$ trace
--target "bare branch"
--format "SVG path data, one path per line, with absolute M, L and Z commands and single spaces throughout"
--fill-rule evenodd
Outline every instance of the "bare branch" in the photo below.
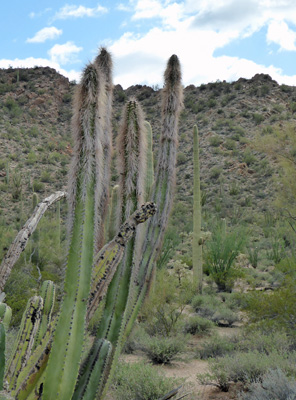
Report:
M 25 250 L 29 238 L 35 230 L 39 222 L 43 215 L 50 206 L 61 199 L 66 197 L 67 193 L 63 191 L 59 191 L 46 198 L 41 202 L 37 205 L 31 217 L 27 221 L 23 227 L 19 232 L 14 240 L 5 256 L 2 261 L 0 268 L 0 294 L 4 287 L 13 267 L 19 258 L 21 253 Z

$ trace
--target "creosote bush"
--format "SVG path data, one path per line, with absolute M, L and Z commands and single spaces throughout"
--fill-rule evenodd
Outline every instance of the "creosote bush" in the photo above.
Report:
M 174 388 L 179 386 L 182 381 L 177 379 L 164 377 L 161 371 L 157 370 L 150 365 L 142 362 L 140 363 L 128 363 L 120 362 L 117 367 L 114 376 L 112 391 L 116 400 L 129 400 L 133 399 L 142 400 L 158 400 Z
M 215 326 L 215 324 L 211 321 L 207 319 L 197 315 L 198 316 L 191 316 L 184 324 L 184 325 L 183 329 L 185 333 L 188 333 L 192 335 L 206 335 L 210 333 L 212 333 L 211 332 Z
M 271 369 L 264 375 L 261 381 L 255 382 L 250 385 L 245 393 L 241 393 L 239 399 L 242 400 L 291 400 L 296 398 L 296 383 L 295 379 L 291 379 L 284 372 L 279 369 Z
M 277 366 L 287 373 L 295 375 L 296 371 L 295 363 L 296 357 L 296 353 L 292 352 L 289 354 L 282 354 L 276 351 L 269 354 L 260 353 L 257 351 L 249 351 L 247 352 L 238 352 L 215 359 L 210 359 L 209 362 L 210 373 L 203 374 L 199 374 L 198 378 L 201 383 L 212 383 L 218 386 L 223 391 L 228 391 L 231 382 L 239 382 L 246 384 L 257 382 L 262 379 L 265 374 L 276 365 Z
M 173 336 L 169 337 L 157 336 L 148 336 L 145 341 L 146 342 L 142 344 L 142 348 L 152 362 L 156 364 L 168 364 L 179 354 L 185 349 L 186 343 L 186 337 L 182 336 Z

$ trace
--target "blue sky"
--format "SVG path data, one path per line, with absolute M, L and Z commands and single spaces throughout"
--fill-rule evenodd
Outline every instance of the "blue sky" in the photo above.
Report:
M 257 73 L 267 73 L 280 83 L 296 85 L 296 0 L 290 0 L 102 0 L 65 0 L 15 0 L 7 1 L 1 0 L 0 5 L 0 68 L 15 67 L 51 66 L 71 80 L 79 80 L 80 73 L 84 66 L 95 57 L 100 46 L 105 46 L 112 52 L 114 63 L 114 82 L 121 84 L 125 88 L 134 84 L 162 85 L 162 77 L 166 62 L 171 54 L 177 54 L 181 61 L 184 85 L 206 83 L 218 80 L 234 81 L 241 77 L 250 78 Z

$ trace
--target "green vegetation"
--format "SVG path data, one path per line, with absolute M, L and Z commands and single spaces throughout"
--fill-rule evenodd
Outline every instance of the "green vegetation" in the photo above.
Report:
M 218 82 L 185 88 L 185 108 L 180 117 L 180 136 L 178 149 L 169 147 L 177 142 L 155 123 L 163 112 L 157 104 L 161 92 L 140 85 L 124 90 L 118 85 L 114 88 L 113 117 L 109 114 L 111 101 L 109 76 L 103 78 L 108 95 L 107 103 L 99 110 L 89 97 L 74 113 L 74 120 L 84 119 L 84 129 L 94 132 L 95 121 L 103 121 L 117 137 L 112 154 L 108 139 L 98 150 L 105 166 L 111 165 L 110 175 L 106 168 L 100 176 L 105 176 L 109 184 L 97 191 L 104 194 L 98 204 L 102 214 L 96 214 L 100 235 L 95 242 L 96 250 L 116 236 L 120 224 L 143 202 L 157 199 L 158 213 L 153 227 L 137 229 L 136 237 L 129 242 L 127 255 L 119 266 L 99 307 L 94 302 L 87 318 L 84 338 L 74 327 L 75 346 L 69 340 L 69 353 L 64 357 L 64 344 L 58 349 L 66 361 L 65 372 L 57 372 L 56 385 L 67 376 L 67 388 L 72 387 L 79 363 L 82 367 L 78 385 L 73 399 L 83 398 L 83 390 L 91 398 L 96 388 L 114 398 L 159 399 L 180 383 L 160 377 L 159 370 L 170 371 L 183 362 L 190 365 L 193 356 L 210 364 L 209 374 L 198 378 L 205 383 L 212 383 L 223 390 L 244 391 L 231 396 L 248 400 L 288 398 L 294 395 L 295 363 L 295 218 L 296 212 L 295 193 L 295 88 L 285 85 L 280 86 L 260 74 L 253 80 L 241 79 L 235 83 Z M 38 202 L 49 193 L 66 187 L 70 156 L 77 147 L 69 137 L 72 99 L 77 104 L 77 99 L 73 93 L 75 86 L 54 72 L 41 69 L 0 70 L 0 130 L 6 152 L 0 162 L 0 258 L 4 257 L 11 242 Z M 17 371 L 19 366 L 13 355 L 12 339 L 16 334 L 29 299 L 40 294 L 43 281 L 54 281 L 57 295 L 52 314 L 56 324 L 63 299 L 65 255 L 67 251 L 66 217 L 68 206 L 62 202 L 45 215 L 14 268 L 5 287 L 6 301 L 13 311 L 9 330 L 0 328 L 0 379 L 3 375 L 4 350 L 7 359 L 14 359 L 13 369 Z M 192 127 L 198 124 L 201 222 L 198 246 L 203 253 L 202 270 L 203 294 L 198 293 L 193 277 L 196 258 L 191 254 L 195 229 L 193 177 L 193 140 Z M 158 176 L 160 160 L 155 156 L 162 147 L 162 162 L 176 155 L 177 165 L 176 177 L 163 171 Z M 85 194 L 89 202 L 93 192 L 93 181 L 79 179 L 72 192 Z M 122 350 L 148 362 L 127 365 L 117 361 Z M 71 298 L 73 315 L 89 305 L 80 292 L 81 302 Z M 105 362 L 112 373 L 100 382 L 98 378 Z M 61 358 L 51 361 L 51 374 L 61 370 Z M 142 130 L 149 145 L 143 158 L 140 136 Z M 41 314 L 37 332 L 43 332 L 48 314 Z M 68 358 L 78 348 L 75 374 Z M 176 179 L 177 187 L 174 205 L 169 202 L 173 197 L 172 186 L 166 186 Z M 73 175 L 84 176 L 82 162 Z M 151 124 L 144 122 L 139 99 Z M 145 253 L 138 252 L 143 241 L 148 242 Z M 89 83 L 96 74 L 88 65 Z M 17 380 L 17 386 L 27 373 L 26 367 Z M 154 263 L 146 262 L 152 249 Z M 164 237 L 162 229 L 168 222 L 168 228 Z M 87 108 L 93 122 L 87 122 Z M 38 313 L 38 301 L 31 306 Z M 166 184 L 153 184 L 155 178 Z M 25 348 L 21 356 L 28 357 Z M 126 102 L 123 114 L 120 107 Z M 121 169 L 116 169 L 120 158 Z M 138 172 L 146 170 L 141 178 Z M 45 380 L 42 376 L 37 387 Z M 104 201 L 110 196 L 109 205 Z M 162 367 L 158 363 L 171 365 Z

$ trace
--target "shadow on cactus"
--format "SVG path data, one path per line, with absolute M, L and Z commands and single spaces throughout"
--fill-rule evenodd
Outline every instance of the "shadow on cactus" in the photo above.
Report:
M 41 294 L 30 299 L 23 317 L 15 349 L 5 369 L 4 386 L 6 393 L 16 399 L 70 400 L 81 399 L 103 399 L 106 393 L 121 350 L 132 327 L 147 291 L 151 274 L 161 247 L 172 204 L 174 187 L 179 114 L 182 108 L 183 95 L 179 59 L 174 55 L 169 59 L 165 73 L 165 83 L 162 96 L 161 136 L 158 145 L 158 160 L 154 172 L 151 139 L 151 127 L 145 122 L 140 104 L 134 99 L 129 100 L 124 109 L 117 145 L 119 182 L 109 206 L 110 165 L 112 137 L 111 123 L 113 86 L 112 79 L 112 62 L 110 54 L 103 47 L 95 60 L 85 68 L 81 82 L 76 88 L 72 126 L 74 141 L 74 148 L 68 188 L 69 216 L 68 228 L 69 244 L 61 308 L 58 316 L 51 316 L 54 299 L 54 285 L 47 281 L 43 283 Z M 99 306 L 101 311 L 99 321 L 96 325 L 96 340 L 82 363 L 82 353 L 87 327 Z M 0 346 L 0 379 L 4 372 L 5 324 L 3 320 L 0 330 L 1 339 Z

